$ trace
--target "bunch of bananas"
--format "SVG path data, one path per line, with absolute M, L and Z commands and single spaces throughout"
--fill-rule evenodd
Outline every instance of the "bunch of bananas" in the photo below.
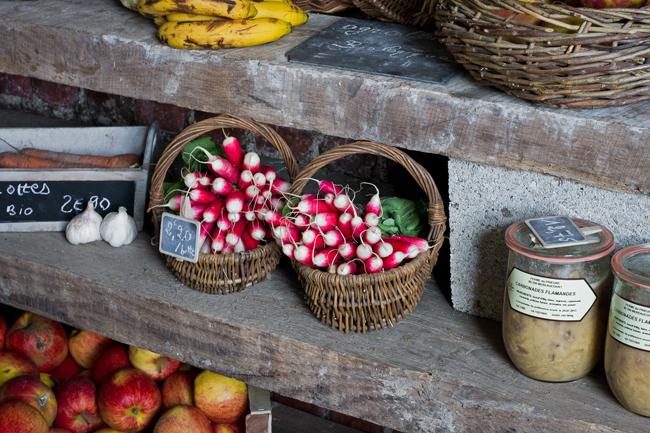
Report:
M 238 48 L 264 44 L 277 40 L 291 32 L 292 28 L 306 22 L 308 18 L 307 14 L 289 0 L 137 0 L 137 10 L 142 14 L 153 19 L 159 27 L 158 36 L 161 41 L 175 48 L 199 49 L 214 48 Z

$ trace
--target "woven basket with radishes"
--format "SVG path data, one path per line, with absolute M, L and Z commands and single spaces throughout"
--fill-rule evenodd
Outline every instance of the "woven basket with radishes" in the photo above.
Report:
M 271 226 L 265 218 L 285 206 L 284 197 L 291 185 L 288 180 L 279 175 L 277 170 L 263 163 L 256 152 L 245 153 L 236 136 L 227 136 L 219 146 L 209 136 L 212 132 L 230 129 L 248 130 L 264 138 L 278 151 L 290 177 L 296 176 L 298 165 L 286 142 L 271 128 L 249 120 L 226 116 L 216 116 L 191 125 L 179 134 L 167 147 L 160 158 L 153 175 L 150 196 L 150 206 L 157 235 L 160 228 L 160 217 L 164 209 L 200 223 L 201 252 L 197 264 L 170 257 L 165 258 L 167 265 L 185 285 L 200 291 L 221 294 L 235 292 L 263 280 L 277 265 L 281 256 L 280 247 L 273 241 Z M 176 182 L 165 182 L 169 169 L 180 155 L 184 164 Z
M 431 176 L 424 168 L 403 152 L 395 148 L 372 142 L 356 142 L 335 148 L 319 156 L 297 175 L 282 215 L 277 211 L 265 211 L 266 220 L 274 227 L 273 235 L 282 247 L 283 253 L 291 259 L 305 290 L 305 299 L 312 312 L 323 322 L 339 330 L 360 332 L 392 326 L 415 307 L 421 296 L 425 282 L 437 260 L 437 255 L 443 241 L 446 218 L 442 200 Z M 404 234 L 385 213 L 377 188 L 362 209 L 357 203 L 356 194 L 348 187 L 343 187 L 326 180 L 317 181 L 317 194 L 302 194 L 306 187 L 318 170 L 340 158 L 356 154 L 370 154 L 391 159 L 404 167 L 424 191 L 428 201 L 424 214 L 430 228 L 425 238 Z

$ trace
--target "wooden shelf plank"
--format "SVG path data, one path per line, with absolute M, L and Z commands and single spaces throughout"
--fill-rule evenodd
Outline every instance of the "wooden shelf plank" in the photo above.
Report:
M 154 26 L 142 17 L 121 7 L 117 1 L 91 0 L 40 0 L 36 2 L 0 2 L 0 15 L 12 18 L 0 21 L 0 71 L 28 76 L 109 93 L 173 104 L 204 111 L 248 116 L 272 124 L 315 130 L 336 136 L 373 140 L 415 150 L 443 154 L 462 159 L 543 172 L 619 190 L 649 193 L 650 141 L 650 102 L 619 108 L 591 110 L 559 110 L 526 103 L 475 83 L 463 72 L 444 85 L 413 81 L 384 76 L 290 63 L 284 53 L 334 21 L 335 17 L 312 15 L 310 22 L 274 44 L 237 50 L 209 51 L 182 51 L 163 46 L 156 39 Z
M 306 310 L 296 278 L 287 270 L 276 271 L 270 279 L 237 295 L 213 296 L 189 290 L 175 279 L 144 235 L 128 247 L 115 249 L 103 243 L 74 247 L 60 233 L 4 234 L 0 235 L 0 302 L 34 311 L 69 324 L 100 332 L 114 339 L 173 356 L 197 366 L 236 376 L 264 389 L 407 432 L 541 432 L 647 432 L 647 420 L 625 411 L 614 399 L 602 377 L 591 377 L 569 384 L 550 384 L 533 381 L 516 372 L 503 352 L 498 323 L 454 312 L 434 284 L 429 284 L 418 308 L 395 328 L 365 335 L 345 335 L 322 325 Z

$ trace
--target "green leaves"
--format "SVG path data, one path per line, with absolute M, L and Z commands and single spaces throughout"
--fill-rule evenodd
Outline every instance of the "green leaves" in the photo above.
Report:
M 181 194 L 187 189 L 183 181 L 179 181 L 175 182 L 163 182 L 163 188 L 165 196 L 164 200 L 166 204 L 172 196 L 177 194 Z
M 216 144 L 211 137 L 203 137 L 196 139 L 186 145 L 181 154 L 183 161 L 190 172 L 199 171 L 206 172 L 208 167 L 204 164 L 209 159 L 206 151 L 211 155 L 224 157 L 225 154 L 221 146 Z
M 381 199 L 382 209 L 383 213 L 381 218 L 379 226 L 383 234 L 388 236 L 398 234 L 420 237 L 426 234 L 427 226 L 427 206 L 425 202 L 421 200 L 417 202 L 397 197 L 387 197 Z
M 302 199 L 299 197 L 291 197 L 293 198 L 289 199 L 282 210 L 281 214 L 282 216 L 286 216 L 292 213 L 300 201 Z

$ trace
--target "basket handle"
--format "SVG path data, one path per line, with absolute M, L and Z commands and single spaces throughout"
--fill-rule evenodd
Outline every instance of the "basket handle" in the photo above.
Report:
M 163 187 L 165 178 L 170 167 L 188 143 L 204 135 L 219 129 L 228 128 L 242 129 L 247 130 L 263 137 L 278 151 L 286 166 L 290 179 L 294 179 L 299 169 L 297 161 L 285 140 L 275 131 L 268 126 L 248 119 L 225 115 L 218 115 L 193 124 L 182 130 L 164 150 L 156 165 L 152 178 L 149 199 L 149 205 L 152 210 L 152 219 L 154 224 L 156 236 L 159 236 L 159 228 L 162 209 L 154 207 L 163 204 L 164 196 L 164 191 Z
M 310 162 L 296 177 L 291 189 L 292 194 L 301 195 L 308 182 L 320 169 L 341 158 L 352 155 L 363 154 L 368 154 L 382 157 L 392 160 L 406 169 L 426 194 L 428 201 L 428 222 L 431 228 L 427 239 L 433 244 L 432 255 L 436 255 L 444 239 L 444 234 L 446 226 L 446 217 L 444 209 L 444 204 L 434 181 L 429 172 L 406 153 L 394 147 L 369 141 L 358 141 L 336 147 L 320 155 Z

